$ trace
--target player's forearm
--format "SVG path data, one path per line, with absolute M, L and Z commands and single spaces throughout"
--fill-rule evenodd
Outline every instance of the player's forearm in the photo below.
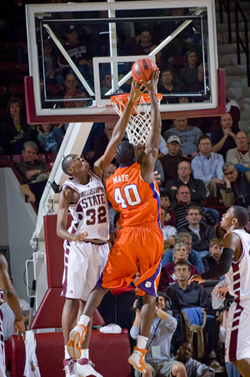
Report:
M 58 237 L 68 241 L 73 241 L 75 237 L 75 234 L 72 234 L 67 231 L 67 230 L 62 227 L 58 227 L 57 230 L 57 235 Z
M 20 306 L 17 294 L 13 286 L 6 291 L 4 293 L 4 297 L 8 304 L 12 310 L 15 316 L 15 318 L 17 321 L 21 321 L 22 319 L 22 315 Z

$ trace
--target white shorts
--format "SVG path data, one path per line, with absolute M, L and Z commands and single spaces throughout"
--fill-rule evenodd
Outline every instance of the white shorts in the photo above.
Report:
M 2 315 L 3 317 L 1 310 L 0 311 L 0 377 L 6 377 L 5 370 L 5 353 L 4 342 L 4 338 L 2 324 Z
M 240 305 L 235 302 L 233 302 L 230 307 L 228 317 L 228 325 L 225 343 L 225 362 L 232 361 L 241 360 L 246 358 L 250 358 L 250 314 L 245 310 Z
M 61 295 L 67 298 L 87 300 L 89 294 L 96 284 L 99 279 L 104 268 L 109 254 L 109 248 L 108 244 L 97 245 L 90 242 L 81 242 L 65 242 L 64 247 L 65 250 L 64 257 L 63 290 Z

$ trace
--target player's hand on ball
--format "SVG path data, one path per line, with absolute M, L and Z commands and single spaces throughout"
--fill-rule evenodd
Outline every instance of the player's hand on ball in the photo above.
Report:
M 88 233 L 86 231 L 82 230 L 78 231 L 76 234 L 75 232 L 75 236 L 73 240 L 74 242 L 81 241 L 82 241 L 88 237 Z

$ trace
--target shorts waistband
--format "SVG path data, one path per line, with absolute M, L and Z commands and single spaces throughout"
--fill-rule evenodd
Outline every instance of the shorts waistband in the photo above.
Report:
M 150 228 L 154 227 L 159 229 L 159 224 L 155 222 L 149 222 L 147 223 L 135 225 L 122 226 L 121 230 L 123 228 Z
M 97 245 L 102 245 L 107 244 L 108 241 L 104 241 L 92 239 L 91 240 L 85 239 L 87 240 L 83 240 L 83 242 L 88 243 L 94 244 Z

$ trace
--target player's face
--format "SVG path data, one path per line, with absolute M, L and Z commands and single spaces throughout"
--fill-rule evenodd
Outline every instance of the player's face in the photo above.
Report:
M 221 225 L 225 230 L 229 230 L 233 224 L 233 220 L 235 219 L 233 207 L 230 207 L 225 214 L 222 215 Z
M 174 141 L 170 143 L 167 143 L 168 153 L 172 156 L 176 156 L 180 149 L 180 144 L 177 142 Z
M 218 261 L 221 255 L 222 251 L 222 246 L 218 245 L 214 244 L 216 245 L 213 245 L 213 246 L 209 248 L 209 251 L 211 255 L 216 261 Z
M 173 122 L 174 125 L 177 130 L 181 131 L 185 131 L 187 127 L 188 123 L 188 122 L 187 118 L 183 118 L 181 119 L 175 119 Z
M 22 151 L 22 155 L 23 159 L 24 162 L 28 162 L 32 164 L 34 164 L 34 162 L 36 158 L 37 153 L 35 149 L 30 146 L 28 146 L 25 151 Z
M 189 359 L 191 358 L 193 350 L 192 345 L 189 343 L 183 343 L 179 348 L 177 352 L 178 356 L 178 360 L 186 364 Z
M 69 164 L 68 169 L 69 173 L 73 176 L 77 176 L 80 174 L 88 173 L 90 166 L 88 162 L 83 158 L 79 157 L 81 156 L 75 155 L 77 156 L 74 156 Z
M 199 150 L 201 153 L 202 154 L 207 154 L 211 153 L 212 149 L 212 144 L 210 140 L 211 139 L 203 139 L 203 141 L 202 139 L 198 145 L 199 149 Z

